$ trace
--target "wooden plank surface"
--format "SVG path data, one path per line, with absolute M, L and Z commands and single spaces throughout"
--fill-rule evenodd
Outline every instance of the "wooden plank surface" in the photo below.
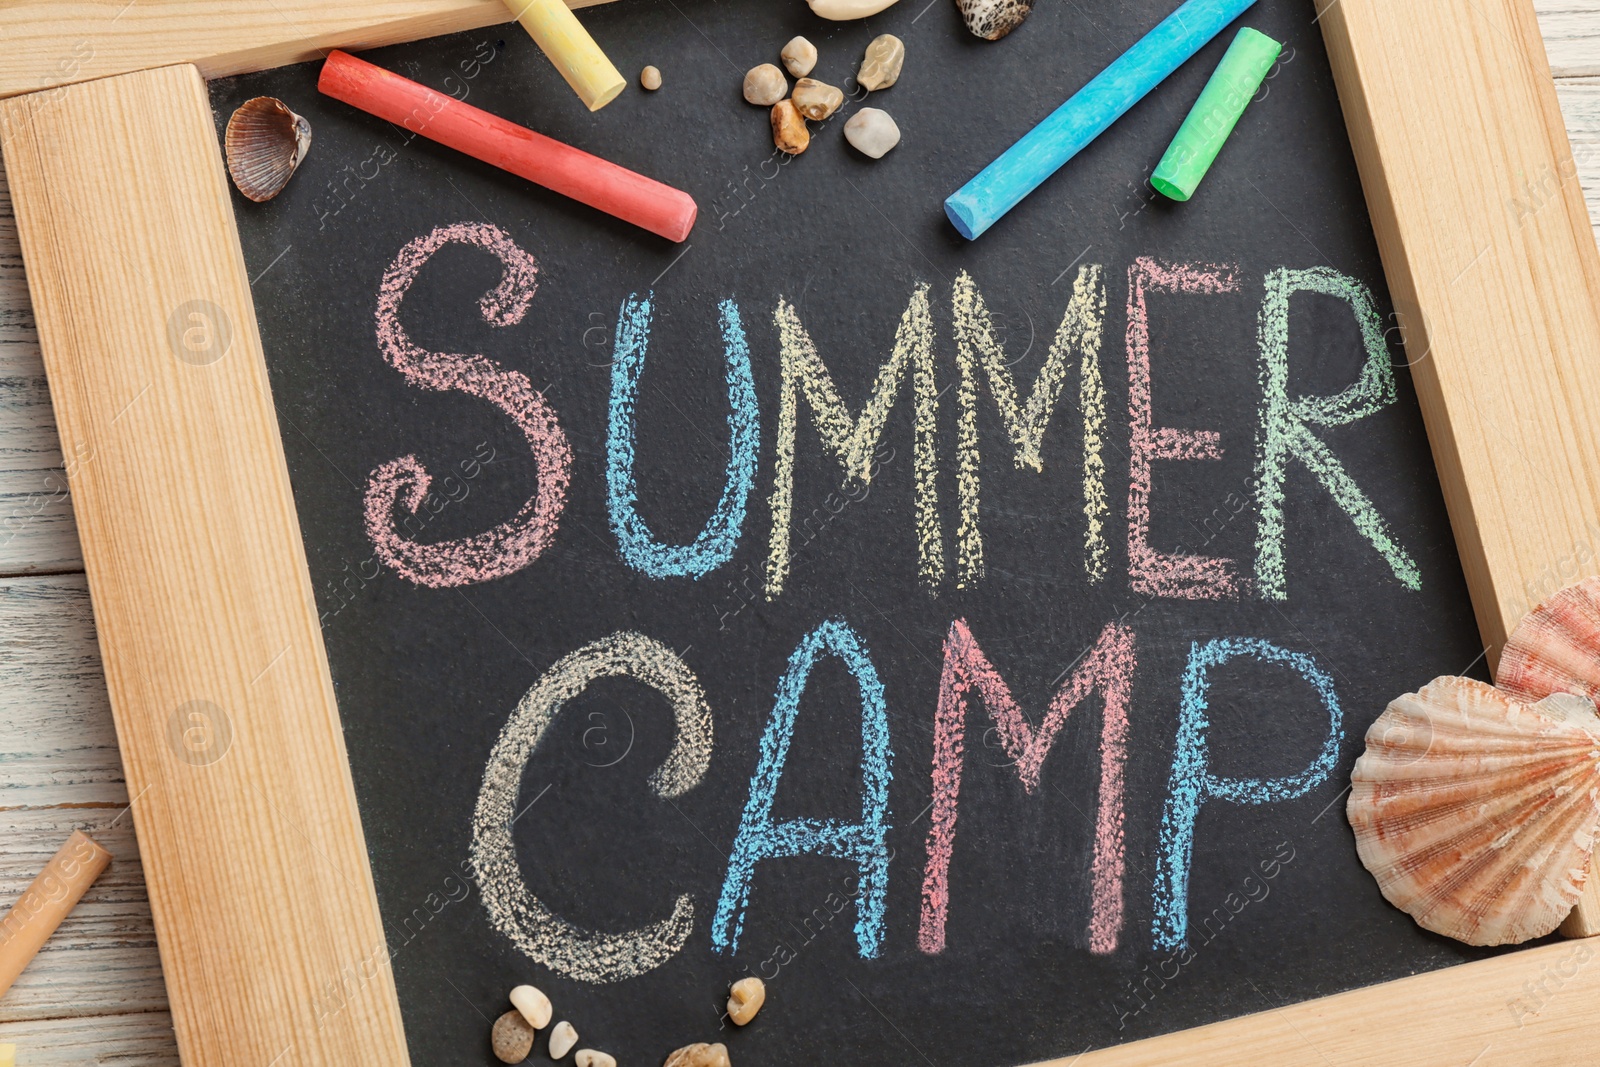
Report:
M 34 815 L 60 821 L 48 831 L 62 841 L 75 826 L 100 836 L 119 858 L 85 901 L 101 910 L 93 924 L 68 920 L 36 963 L 17 984 L 31 990 L 25 1010 L 13 1016 L 12 993 L 0 1002 L 0 1041 L 17 1042 L 28 1067 L 109 1062 L 125 1067 L 168 1067 L 179 1062 L 155 947 L 142 877 L 123 816 L 111 832 L 101 829 L 123 812 L 127 798 L 82 574 L 0 580 L 0 907 L 10 900 L 45 858 Z M 82 568 L 70 506 L 46 479 L 63 472 L 8 194 L 0 187 L 0 576 Z M 1538 0 L 1541 29 L 1558 82 L 1557 91 L 1596 234 L 1600 234 L 1600 11 L 1600 0 Z M 1358 1062 L 1330 1045 L 1312 1044 L 1295 1032 L 1308 1021 L 1293 1013 L 1252 1020 L 1254 1038 L 1276 1022 L 1285 1045 L 1283 1063 L 1310 1056 L 1315 1067 Z M 1100 1060 L 1097 1064 L 1189 1061 L 1197 1045 L 1185 1042 L 1147 1045 L 1165 1059 Z M 1505 977 L 1498 1011 L 1503 1012 L 1523 983 L 1545 977 L 1536 966 Z M 1477 1067 L 1524 1062 L 1564 1063 L 1560 1056 L 1517 1060 L 1515 1046 L 1488 1053 Z M 4 517 L 18 510 L 33 517 L 8 539 Z M 1194 1036 L 1199 1043 L 1230 1040 L 1224 1026 Z M 1563 990 L 1550 1008 L 1582 999 Z
M 9 0 L 0 6 L 0 98 L 160 66 L 191 63 L 208 79 L 306 60 L 338 47 L 355 50 L 510 21 L 511 12 L 501 0 L 149 0 Z M 567 0 L 573 9 L 609 0 Z
M 1552 71 L 1557 78 L 1567 78 L 1600 75 L 1600 0 L 1534 0 Z
M 31 308 L 8 188 L 0 170 L 0 574 L 82 570 L 82 561 L 70 505 L 70 488 L 64 469 Z
M 1600 572 L 1600 259 L 1577 167 L 1533 9 L 1526 0 L 1472 0 L 1463 11 L 1448 5 L 1397 5 L 1388 0 L 1324 0 L 1320 18 L 1440 480 L 1478 624 L 1493 669 L 1502 643 L 1530 607 L 1572 580 Z M 1570 936 L 1600 935 L 1600 860 L 1597 856 L 1584 895 L 1562 930 Z
M 73 85 L 42 109 L 28 96 L 0 102 L 6 130 L 5 160 L 64 455 L 83 455 L 72 477 L 98 634 L 179 1047 L 190 1063 L 407 1063 L 403 1033 L 274 411 L 205 85 L 194 67 L 182 65 Z M 372 964 L 339 1013 L 318 1016 L 318 994 L 346 971 Z
M 1459 13 L 1443 4 L 1425 9 L 1378 0 L 1329 0 L 1321 18 L 1379 244 L 1478 622 L 1485 641 L 1496 649 L 1529 607 L 1563 584 L 1600 570 L 1600 321 L 1600 254 L 1532 11 L 1524 0 L 1475 0 Z

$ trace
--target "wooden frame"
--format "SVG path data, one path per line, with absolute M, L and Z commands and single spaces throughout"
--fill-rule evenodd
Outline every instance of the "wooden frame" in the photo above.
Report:
M 62 442 L 180 1050 L 186 1063 L 407 1063 L 404 1037 L 249 289 L 203 78 L 307 59 L 329 46 L 366 47 L 508 20 L 502 0 L 371 0 L 352 6 L 313 0 L 23 0 L 0 9 L 0 133 Z M 1600 564 L 1600 262 L 1530 1 L 1319 0 L 1319 15 L 1481 632 L 1493 651 L 1531 603 Z M 1600 942 L 1546 946 L 1087 1055 L 1081 1067 L 1155 1063 L 1565 1063 L 1591 1060 L 1585 1025 L 1600 1021 Z M 1600 877 L 1563 930 L 1583 937 L 1600 931 Z M 312 1007 L 330 984 L 343 984 L 345 1010 L 318 1017 Z M 1524 984 L 1541 990 L 1530 1012 Z

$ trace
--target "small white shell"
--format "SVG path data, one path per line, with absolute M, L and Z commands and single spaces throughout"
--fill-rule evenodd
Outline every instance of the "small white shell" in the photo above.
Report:
M 1366 751 L 1355 764 L 1347 812 L 1355 833 L 1358 853 L 1386 898 L 1429 930 L 1475 945 L 1516 944 L 1554 931 L 1575 905 L 1585 881 L 1600 814 L 1600 720 L 1590 699 L 1561 693 L 1535 703 L 1524 703 L 1487 684 L 1468 678 L 1443 677 L 1392 702 L 1366 734 Z
M 257 97 L 246 101 L 230 117 L 225 134 L 225 156 L 230 175 L 242 194 L 256 203 L 270 200 L 283 189 L 308 152 L 312 137 L 310 124 L 280 100 L 270 97 Z

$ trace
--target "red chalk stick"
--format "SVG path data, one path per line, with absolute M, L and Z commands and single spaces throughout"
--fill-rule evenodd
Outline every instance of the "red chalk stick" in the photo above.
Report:
M 697 216 L 697 206 L 689 194 L 427 88 L 421 84 L 335 49 L 326 60 L 317 83 L 320 92 L 440 143 L 679 243 L 687 237 Z

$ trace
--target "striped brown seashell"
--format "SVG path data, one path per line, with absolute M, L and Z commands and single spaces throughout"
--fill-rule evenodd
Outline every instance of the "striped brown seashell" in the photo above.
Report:
M 1561 693 L 1531 704 L 1472 678 L 1442 677 L 1392 702 L 1366 734 L 1366 751 L 1355 764 L 1347 809 L 1361 859 L 1385 897 L 1424 928 L 1473 945 L 1515 944 L 1553 932 L 1568 915 L 1581 893 L 1600 820 L 1600 721 L 1592 700 Z
M 225 134 L 225 156 L 230 175 L 241 193 L 252 201 L 261 202 L 271 199 L 281 191 L 305 157 L 312 139 L 311 127 L 305 119 L 294 112 L 282 101 L 272 97 L 256 97 L 244 102 L 230 117 Z
M 1497 686 L 1523 701 L 1536 701 L 1554 693 L 1573 693 L 1600 700 L 1600 578 L 1591 577 L 1564 588 L 1530 611 L 1515 628 L 1503 651 L 1496 675 Z

